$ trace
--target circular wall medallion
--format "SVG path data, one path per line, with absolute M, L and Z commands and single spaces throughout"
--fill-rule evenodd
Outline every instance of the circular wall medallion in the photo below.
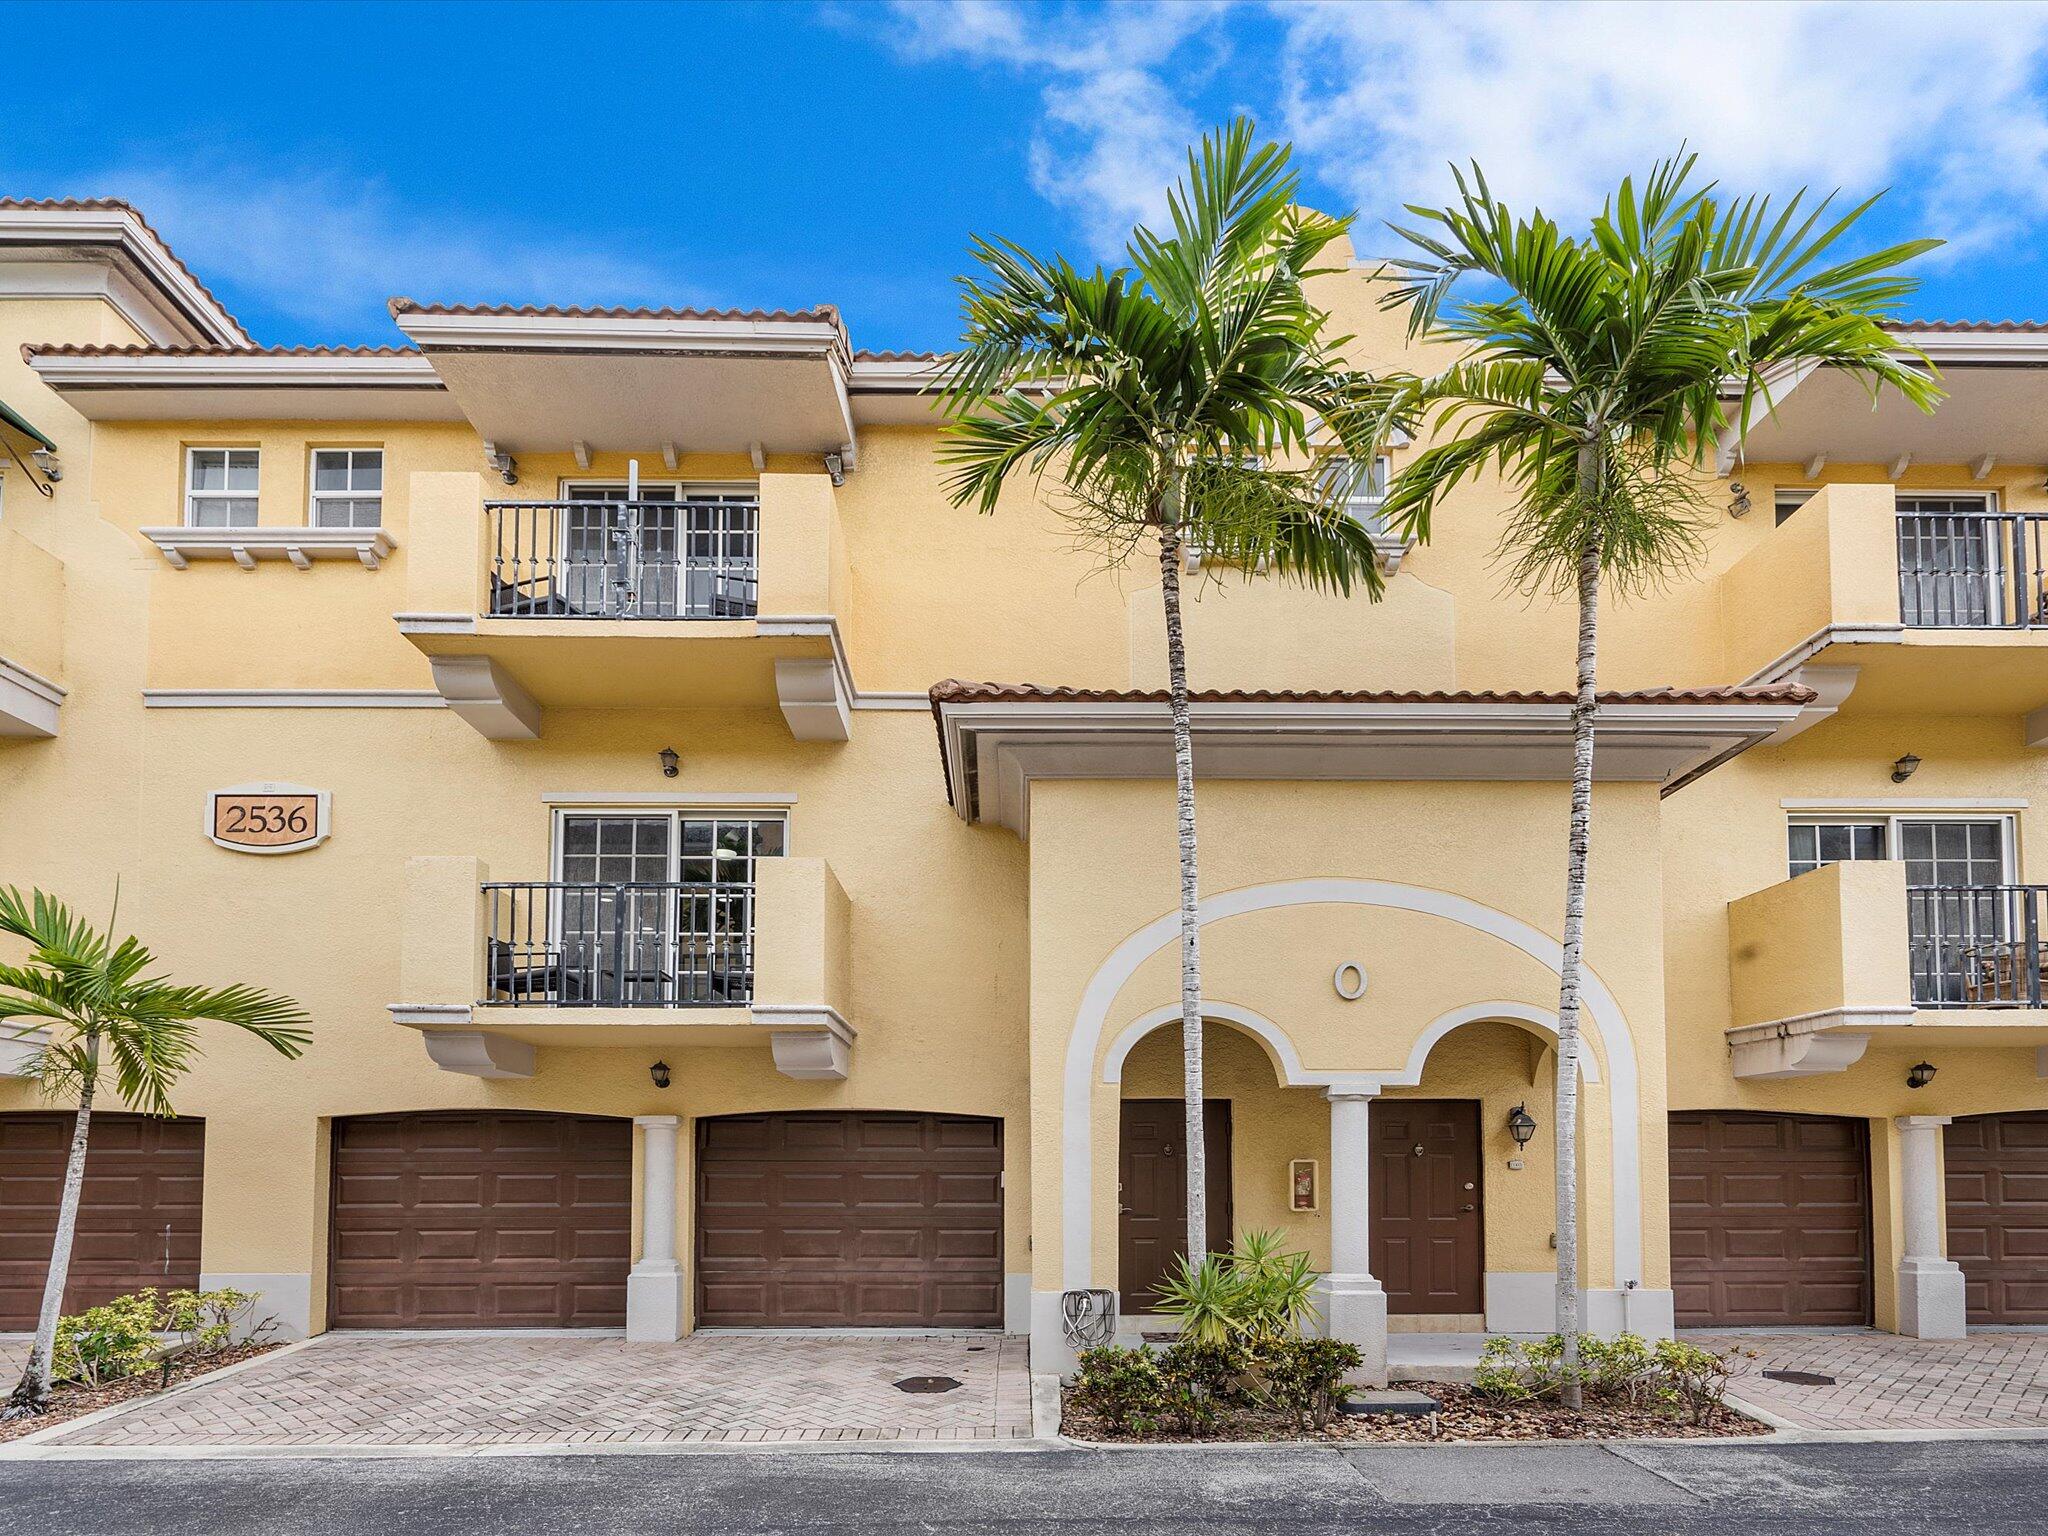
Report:
M 1337 967 L 1333 976 L 1333 985 L 1338 995 L 1345 1000 L 1356 1000 L 1362 997 L 1367 987 L 1367 976 L 1362 966 L 1355 962 L 1344 962 Z

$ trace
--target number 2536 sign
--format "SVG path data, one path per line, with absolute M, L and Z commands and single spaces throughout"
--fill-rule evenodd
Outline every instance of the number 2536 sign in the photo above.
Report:
M 311 849 L 329 836 L 331 799 L 329 792 L 291 784 L 255 783 L 214 790 L 208 795 L 204 830 L 213 842 L 232 851 L 268 855 L 291 853 Z

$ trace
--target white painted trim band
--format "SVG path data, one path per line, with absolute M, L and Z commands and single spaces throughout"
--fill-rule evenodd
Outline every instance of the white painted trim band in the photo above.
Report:
M 2023 797 L 1967 798 L 1865 796 L 1840 798 L 1785 798 L 1780 801 L 1781 808 L 1790 811 L 1865 811 L 1875 814 L 1886 814 L 1903 810 L 2005 811 L 2014 812 L 2028 809 L 2030 801 Z
M 142 695 L 145 708 L 160 709 L 437 709 L 447 707 L 445 698 L 430 690 L 366 689 L 251 689 L 144 689 Z
M 796 794 L 782 792 L 709 794 L 678 791 L 546 791 L 539 796 L 543 805 L 576 808 L 648 807 L 653 808 L 700 808 L 721 810 L 750 809 L 786 810 L 798 803 Z

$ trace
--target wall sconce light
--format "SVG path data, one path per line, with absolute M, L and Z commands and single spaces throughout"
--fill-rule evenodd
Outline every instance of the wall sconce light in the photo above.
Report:
M 657 1060 L 649 1069 L 651 1079 L 656 1089 L 667 1089 L 671 1083 L 671 1069 L 665 1061 Z
M 1923 1060 L 1910 1068 L 1906 1078 L 1908 1089 L 1919 1089 L 1930 1083 L 1936 1074 L 1937 1067 Z
M 664 777 L 674 778 L 678 776 L 680 759 L 678 753 L 671 747 L 663 747 L 658 755 Z
M 1524 1104 L 1518 1104 L 1509 1114 L 1507 1125 L 1509 1132 L 1518 1148 L 1525 1148 L 1533 1138 L 1537 1129 L 1537 1123 L 1527 1110 Z
M 1728 509 L 1731 516 L 1738 519 L 1746 516 L 1751 509 L 1751 498 L 1744 483 L 1731 481 L 1729 486 L 1730 498 Z
M 1915 755 L 1908 753 L 1895 760 L 1892 769 L 1891 780 L 1895 783 L 1903 783 L 1911 778 L 1921 764 L 1921 759 Z

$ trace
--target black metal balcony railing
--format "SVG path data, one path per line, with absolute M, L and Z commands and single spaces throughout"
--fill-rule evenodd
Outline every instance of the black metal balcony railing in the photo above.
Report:
M 741 1006 L 751 1000 L 753 887 L 743 884 L 521 882 L 486 884 L 486 1004 L 523 1006 L 642 1007 Z
M 2048 956 L 2042 941 L 2048 934 L 2048 885 L 1910 887 L 1908 905 L 1913 1001 L 1923 1007 L 2042 1007 Z
M 2048 515 L 2002 513 L 1901 513 L 1897 519 L 1901 620 L 1908 627 L 1969 628 L 2037 627 L 2048 625 Z
M 758 607 L 758 501 L 735 496 L 707 496 L 658 501 L 487 502 L 491 556 L 489 611 L 495 617 L 627 619 L 706 619 L 754 617 Z

